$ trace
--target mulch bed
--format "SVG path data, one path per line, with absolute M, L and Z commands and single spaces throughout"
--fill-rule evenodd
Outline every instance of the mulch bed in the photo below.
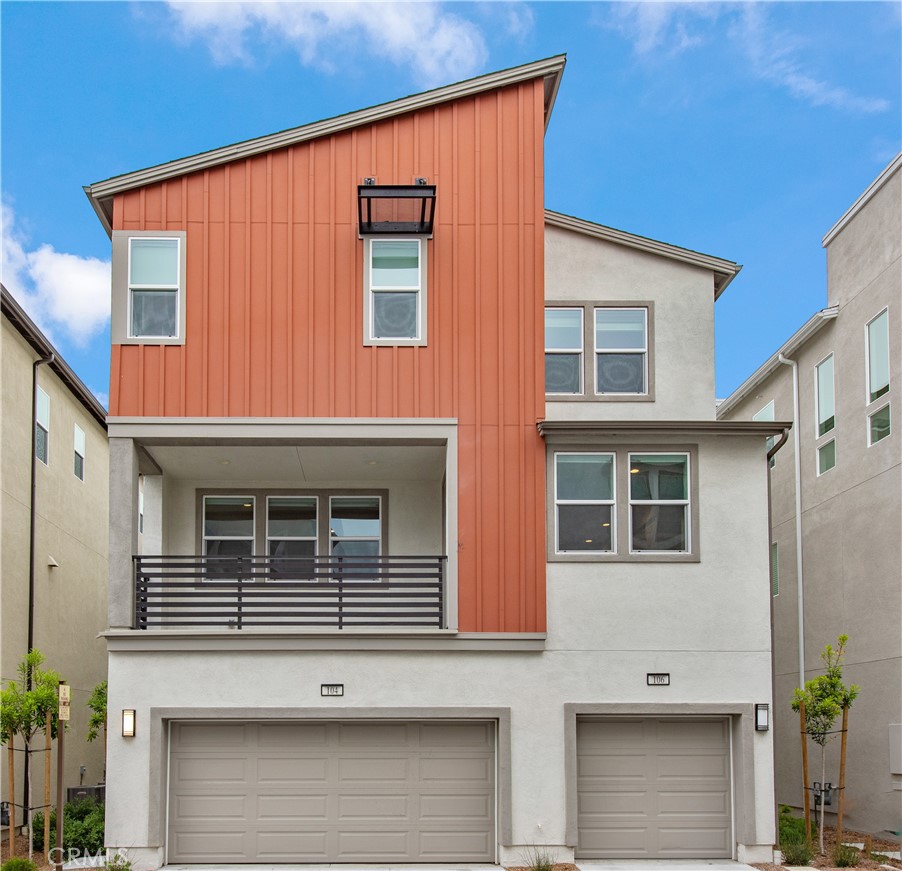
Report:
M 866 843 L 870 837 L 872 850 L 898 851 L 900 846 L 898 841 L 892 841 L 852 830 L 843 830 L 842 843 Z M 825 826 L 824 835 L 825 853 L 816 855 L 811 863 L 811 867 L 821 869 L 834 869 L 832 855 L 836 842 L 835 829 Z M 902 864 L 899 860 L 883 857 L 878 860 L 873 859 L 861 851 L 861 857 L 857 867 L 863 871 L 876 871 L 887 866 L 902 869 Z M 769 863 L 755 863 L 753 867 L 766 871 L 779 871 L 780 867 Z M 816 840 L 814 845 L 816 850 L 819 845 Z

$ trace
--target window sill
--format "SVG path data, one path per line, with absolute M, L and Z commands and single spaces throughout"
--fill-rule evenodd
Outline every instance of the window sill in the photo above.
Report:
M 593 395 L 579 394 L 545 394 L 545 402 L 653 402 L 655 398 L 650 394 L 597 394 Z

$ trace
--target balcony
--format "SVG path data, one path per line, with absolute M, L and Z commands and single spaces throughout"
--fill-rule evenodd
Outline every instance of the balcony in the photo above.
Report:
M 134 556 L 135 597 L 134 629 L 224 628 L 233 630 L 290 627 L 350 630 L 366 627 L 389 628 L 431 627 L 442 628 L 445 620 L 444 591 L 447 556 L 414 556 L 272 557 L 150 556 Z

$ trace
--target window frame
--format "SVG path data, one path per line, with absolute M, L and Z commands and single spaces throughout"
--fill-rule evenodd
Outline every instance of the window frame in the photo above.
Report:
M 554 539 L 553 543 L 555 556 L 569 556 L 616 555 L 618 550 L 617 497 L 617 457 L 615 453 L 610 451 L 596 451 L 558 450 L 553 453 L 553 472 L 552 501 L 554 513 L 553 530 Z M 608 500 L 560 500 L 557 495 L 557 480 L 558 466 L 557 457 L 562 456 L 587 456 L 610 457 L 612 472 L 612 498 Z M 585 550 L 573 551 L 561 550 L 559 546 L 559 507 L 563 505 L 611 505 L 611 542 L 612 546 L 610 550 Z
M 543 309 L 570 309 L 581 308 L 583 312 L 583 367 L 581 372 L 582 390 L 581 394 L 561 394 L 543 393 L 547 402 L 655 402 L 655 304 L 653 300 L 591 300 L 545 299 Z M 596 370 L 595 309 L 646 309 L 646 343 L 645 360 L 646 392 L 641 394 L 621 393 L 596 393 Z
M 884 306 L 880 311 L 866 322 L 864 327 L 865 341 L 865 405 L 869 406 L 879 401 L 885 396 L 890 394 L 892 381 L 891 374 L 890 340 L 889 321 L 889 306 Z M 871 382 L 870 358 L 871 354 L 870 326 L 884 314 L 886 315 L 886 337 L 888 366 L 886 390 L 871 399 Z
M 49 394 L 39 385 L 36 385 L 35 418 L 33 422 L 35 430 L 34 436 L 35 440 L 35 457 L 46 466 L 49 467 L 50 447 L 49 443 L 51 420 L 51 403 Z M 41 429 L 44 434 L 44 454 L 43 458 L 38 452 L 37 429 Z M 41 405 L 41 399 L 42 395 L 46 401 L 46 420 L 42 422 Z
M 330 492 L 327 497 L 328 513 L 327 535 L 328 541 L 328 556 L 332 559 L 337 559 L 341 557 L 333 557 L 332 544 L 337 541 L 377 541 L 378 545 L 377 557 L 383 556 L 384 539 L 383 500 L 379 494 L 359 493 L 340 493 Z M 332 534 L 331 526 L 332 516 L 332 504 L 334 500 L 343 498 L 375 498 L 379 505 L 379 536 L 337 536 Z
M 546 504 L 552 509 L 546 511 L 546 558 L 549 563 L 570 562 L 646 562 L 665 563 L 700 562 L 701 532 L 699 522 L 699 445 L 682 443 L 670 445 L 635 443 L 595 444 L 584 442 L 569 444 L 546 444 Z M 631 550 L 629 482 L 629 454 L 657 454 L 684 454 L 688 456 L 688 472 L 689 498 L 687 535 L 689 550 L 680 552 L 664 551 L 649 551 L 635 552 Z M 610 552 L 560 552 L 556 551 L 557 537 L 557 512 L 555 507 L 556 485 L 555 474 L 557 453 L 581 453 L 614 455 L 614 483 L 615 505 L 612 540 L 614 550 Z
M 825 438 L 823 442 L 816 447 L 815 458 L 815 465 L 816 477 L 820 478 L 836 468 L 838 462 L 836 446 L 836 440 L 835 435 L 829 438 Z M 821 451 L 827 448 L 832 443 L 834 447 L 833 465 L 821 472 L 821 463 L 820 461 Z
M 573 399 L 585 397 L 586 373 L 585 357 L 586 327 L 586 308 L 580 305 L 568 306 L 545 305 L 543 311 L 543 323 L 545 314 L 550 311 L 575 311 L 580 313 L 580 346 L 579 350 L 557 348 L 549 349 L 546 342 L 543 359 L 547 362 L 548 355 L 572 355 L 576 354 L 579 358 L 579 391 L 572 393 L 552 393 L 547 391 L 547 378 L 545 397 L 560 399 Z
M 201 499 L 201 512 L 199 533 L 201 538 L 201 544 L 198 555 L 207 558 L 207 540 L 220 541 L 246 541 L 250 538 L 252 546 L 249 556 L 254 556 L 257 542 L 257 523 L 258 515 L 256 498 L 253 494 L 237 492 L 231 490 L 227 492 L 205 494 Z M 205 509 L 207 498 L 216 498 L 249 499 L 251 503 L 252 519 L 252 536 L 206 536 L 204 524 L 206 514 Z M 231 557 L 213 557 L 220 559 L 228 559 Z
M 428 335 L 428 237 L 414 234 L 387 237 L 383 236 L 363 236 L 363 345 L 367 347 L 423 347 L 427 345 Z M 393 288 L 389 286 L 374 288 L 371 282 L 373 243 L 409 242 L 416 241 L 418 245 L 419 283 L 416 289 L 408 288 L 396 288 L 397 292 L 417 293 L 417 337 L 393 337 L 383 338 L 374 336 L 374 316 L 375 312 L 374 295 L 380 292 L 392 292 Z
M 822 358 L 814 367 L 814 432 L 816 441 L 826 438 L 829 434 L 835 432 L 837 415 L 836 402 L 835 375 L 836 364 L 835 353 L 831 351 Z M 820 393 L 820 381 L 819 377 L 820 367 L 831 360 L 831 372 L 830 385 L 833 403 L 833 424 L 821 434 L 820 430 L 821 424 L 820 415 L 822 399 Z
M 270 541 L 314 541 L 314 556 L 319 555 L 319 535 L 320 513 L 319 499 L 308 494 L 288 494 L 266 493 L 265 498 L 264 537 L 262 554 L 269 558 L 276 558 L 270 555 Z M 315 518 L 314 520 L 316 533 L 314 536 L 274 536 L 270 534 L 270 504 L 272 500 L 283 499 L 292 498 L 313 498 Z
M 86 468 L 86 436 L 84 431 L 78 424 L 74 424 L 73 437 L 73 471 L 76 478 L 82 482 L 85 482 Z M 78 474 L 78 458 L 81 458 L 81 475 Z M 81 451 L 79 451 L 79 433 L 81 436 Z
M 889 400 L 868 412 L 866 418 L 866 432 L 867 446 L 870 448 L 884 441 L 892 435 L 891 408 L 891 400 Z M 876 440 L 872 439 L 872 418 L 884 410 L 887 410 L 889 418 L 889 426 L 887 434 Z M 887 394 L 879 398 L 883 399 Z
M 649 338 L 648 309 L 642 306 L 621 306 L 605 305 L 593 307 L 592 316 L 592 328 L 594 357 L 593 362 L 593 389 L 596 397 L 624 396 L 632 398 L 646 396 L 648 392 L 649 380 L 648 362 Z M 637 349 L 598 349 L 598 315 L 599 311 L 641 311 L 644 316 L 644 347 L 641 351 Z M 645 388 L 642 392 L 599 392 L 598 375 L 598 359 L 603 354 L 616 354 L 632 356 L 637 356 L 641 355 L 643 364 L 643 384 Z
M 316 497 L 317 527 L 316 554 L 320 556 L 332 553 L 328 525 L 329 515 L 323 512 L 329 510 L 329 496 L 367 497 L 378 496 L 380 500 L 381 533 L 380 554 L 389 556 L 389 490 L 380 488 L 264 488 L 251 486 L 238 491 L 234 488 L 195 488 L 195 541 L 196 553 L 201 556 L 204 552 L 204 499 L 209 497 L 252 497 L 255 501 L 254 536 L 253 555 L 266 557 L 268 550 L 267 523 L 269 510 L 257 510 L 256 505 L 268 506 L 268 497 Z
M 181 230 L 114 230 L 112 234 L 112 288 L 111 311 L 111 344 L 130 345 L 181 345 L 185 343 L 186 316 L 187 231 Z M 174 336 L 134 336 L 131 329 L 132 301 L 132 286 L 130 280 L 131 244 L 132 239 L 158 239 L 178 241 L 179 282 L 176 288 L 176 332 Z
M 629 508 L 629 524 L 628 541 L 631 555 L 666 555 L 671 554 L 680 555 L 692 553 L 692 526 L 690 510 L 692 502 L 691 458 L 687 452 L 674 450 L 660 450 L 653 451 L 646 451 L 630 450 L 627 455 L 628 474 L 632 474 L 633 456 L 659 456 L 686 455 L 686 482 L 687 498 L 678 500 L 670 499 L 645 499 L 639 500 L 633 498 L 631 488 L 627 493 Z M 684 514 L 686 529 L 686 547 L 680 551 L 660 550 L 633 550 L 633 510 L 634 505 L 663 506 L 680 505 L 684 506 Z

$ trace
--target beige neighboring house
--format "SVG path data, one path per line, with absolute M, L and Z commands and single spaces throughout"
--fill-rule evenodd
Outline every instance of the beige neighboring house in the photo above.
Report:
M 107 677 L 106 648 L 98 633 L 105 628 L 107 607 L 108 535 L 108 444 L 104 409 L 4 286 L 2 290 L 2 470 L 2 581 L 2 658 L 0 662 L 3 684 L 17 679 L 17 665 L 28 649 L 33 375 L 36 361 L 53 354 L 52 362 L 35 367 L 38 388 L 34 527 L 33 646 L 46 656 L 46 666 L 59 672 L 72 688 L 71 719 L 65 749 L 65 786 L 99 783 L 104 777 L 103 737 L 90 744 L 85 739 L 89 716 L 86 704 L 93 687 Z M 43 796 L 43 754 L 33 755 L 34 795 Z M 23 754 L 17 753 L 16 802 L 22 805 Z M 2 801 L 8 801 L 6 751 L 3 755 Z M 17 809 L 17 821 L 22 821 L 22 811 Z
M 902 379 L 902 157 L 900 153 L 826 234 L 828 307 L 815 314 L 717 409 L 721 420 L 797 420 L 789 443 L 776 455 L 772 473 L 772 576 L 774 613 L 776 790 L 779 802 L 799 807 L 802 800 L 798 720 L 788 704 L 803 675 L 807 681 L 820 672 L 819 653 L 842 632 L 850 637 L 844 677 L 862 687 L 850 715 L 844 826 L 873 833 L 902 831 L 902 673 L 900 634 L 902 619 L 902 435 L 900 388 Z M 838 783 L 838 740 L 831 745 L 826 781 Z M 821 780 L 813 766 L 810 781 Z

